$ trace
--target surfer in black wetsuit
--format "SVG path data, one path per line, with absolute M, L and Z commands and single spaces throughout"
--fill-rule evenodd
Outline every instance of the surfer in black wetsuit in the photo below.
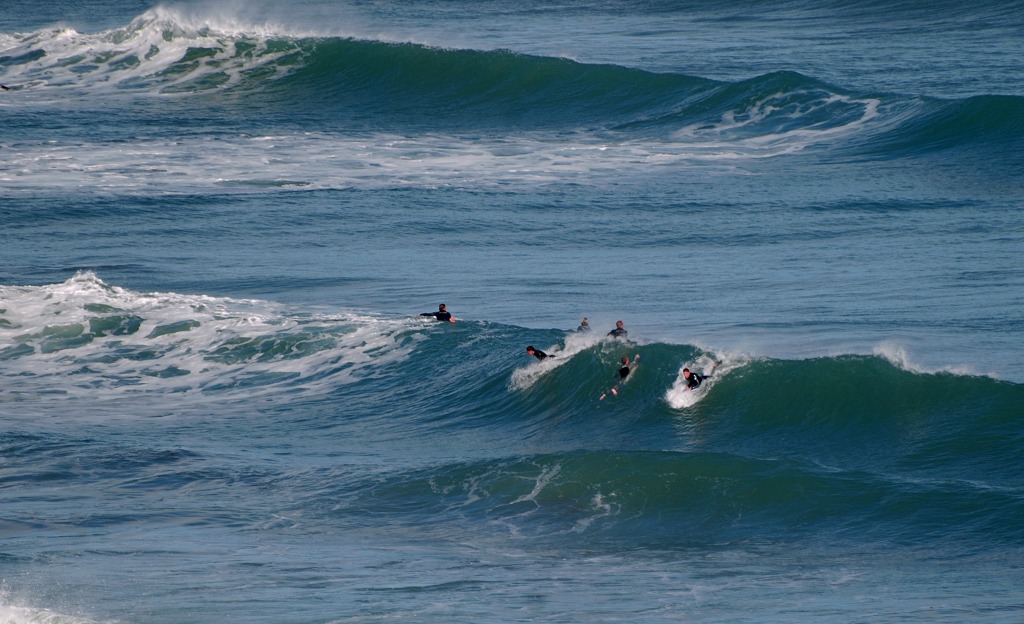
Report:
M 618 369 L 617 373 L 619 380 L 616 385 L 611 388 L 600 396 L 598 400 L 603 400 L 609 393 L 615 396 L 618 396 L 618 387 L 622 385 L 635 366 L 639 359 L 639 354 L 637 354 L 634 359 L 631 367 L 631 362 L 629 356 L 623 356 L 619 362 L 623 365 Z
M 627 330 L 624 327 L 624 322 L 620 320 L 616 322 L 616 328 L 612 330 L 606 335 L 616 338 L 627 338 L 628 334 Z
M 686 390 L 689 391 L 699 387 L 702 382 L 704 377 L 692 372 L 687 367 L 682 370 L 683 376 L 686 381 Z
M 548 357 L 553 357 L 555 356 L 550 356 L 542 351 L 537 349 L 531 345 L 526 347 L 526 352 L 531 355 L 542 361 Z
M 454 323 L 456 319 L 451 313 L 446 310 L 446 305 L 442 303 L 443 304 L 439 304 L 439 310 L 436 312 L 421 313 L 420 316 L 433 316 L 439 321 L 445 321 Z
M 589 323 L 588 317 L 583 317 L 581 322 L 576 331 L 578 333 L 585 333 L 591 330 Z
M 704 379 L 710 378 L 715 369 L 722 361 L 717 361 L 712 364 L 711 372 L 703 376 L 697 374 L 684 367 L 682 371 L 683 376 L 686 381 L 686 391 L 692 391 L 700 386 Z
M 622 367 L 618 370 L 618 374 L 620 379 L 624 379 L 628 376 L 631 371 L 630 364 L 630 358 L 627 356 L 623 356 L 620 361 Z

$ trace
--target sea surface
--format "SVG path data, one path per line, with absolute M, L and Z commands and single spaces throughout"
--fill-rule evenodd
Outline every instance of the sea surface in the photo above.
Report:
M 0 624 L 51 624 L 625 622 L 1023 622 L 1024 613 L 1024 3 L 1019 0 L 681 0 L 677 1 L 313 0 L 157 3 L 142 0 L 2 0 L 0 10 L 0 212 Z M 640 360 L 617 394 L 607 396 L 622 356 Z M 711 374 L 696 391 L 686 391 L 682 368 Z M 442 303 L 458 318 L 453 324 L 422 316 Z M 626 341 L 606 336 L 619 319 L 630 332 Z M 524 352 L 529 344 L 555 356 L 540 362 Z

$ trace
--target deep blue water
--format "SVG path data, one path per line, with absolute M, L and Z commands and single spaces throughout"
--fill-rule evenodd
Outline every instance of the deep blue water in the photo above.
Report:
M 1024 204 L 1024 6 L 1019 2 L 649 2 L 641 3 L 367 2 L 212 3 L 76 2 L 52 6 L 14 0 L 0 12 L 0 256 L 0 621 L 7 622 L 754 622 L 1018 622 L 1024 612 L 1024 338 Z M 625 355 L 641 358 L 619 395 L 600 400 Z M 683 367 L 713 373 L 695 393 L 683 390 Z M 458 319 L 453 325 L 419 317 L 443 301 Z M 620 318 L 630 331 L 628 342 L 604 336 Z M 523 351 L 530 343 L 557 357 L 539 363 Z M 586 315 L 594 330 L 574 331 Z

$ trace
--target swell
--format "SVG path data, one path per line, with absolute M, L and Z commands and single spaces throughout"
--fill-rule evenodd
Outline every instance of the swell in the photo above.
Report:
M 831 540 L 901 544 L 966 543 L 1020 547 L 1024 534 L 1015 520 L 1024 508 L 1021 488 L 997 488 L 961 479 L 916 479 L 876 472 L 836 470 L 790 459 L 754 459 L 719 453 L 690 453 L 587 451 L 435 466 L 354 483 L 350 481 L 317 491 L 319 512 L 352 521 L 376 521 L 386 516 L 392 524 L 429 531 L 461 531 L 507 534 L 520 539 L 562 541 L 573 534 L 588 548 L 599 543 L 624 548 L 705 547 L 712 544 L 788 541 L 827 536 Z M 329 475 L 317 474 L 320 483 L 331 482 Z

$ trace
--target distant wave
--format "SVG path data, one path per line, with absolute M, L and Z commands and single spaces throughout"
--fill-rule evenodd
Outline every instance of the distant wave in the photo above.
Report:
M 473 130 L 586 132 L 594 141 L 655 142 L 670 152 L 685 149 L 691 154 L 770 156 L 797 152 L 816 146 L 852 145 L 896 156 L 946 150 L 971 144 L 1022 143 L 1024 98 L 995 95 L 948 101 L 922 101 L 911 94 L 857 94 L 794 72 L 778 72 L 728 84 L 683 74 L 659 74 L 620 66 L 584 64 L 565 59 L 530 56 L 506 50 L 485 51 L 445 49 L 415 44 L 277 33 L 264 28 L 210 25 L 163 8 L 145 13 L 127 26 L 91 35 L 59 28 L 6 36 L 0 62 L 5 68 L 5 77 L 25 98 L 79 92 L 95 97 L 152 96 L 217 97 L 221 104 L 239 106 L 253 114 L 270 110 L 307 120 L 311 116 L 324 120 L 317 126 L 371 129 L 422 127 L 426 118 L 435 131 L 464 132 Z

